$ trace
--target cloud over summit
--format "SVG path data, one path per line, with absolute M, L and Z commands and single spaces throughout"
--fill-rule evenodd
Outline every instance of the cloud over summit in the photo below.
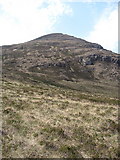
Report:
M 86 40 L 93 42 L 95 42 L 101 44 L 104 48 L 117 52 L 118 44 L 118 11 L 117 7 L 113 9 L 113 8 L 109 7 L 111 8 L 106 8 L 105 10 L 98 21 L 94 27 L 94 28 L 89 34 L 87 38 L 86 36 Z

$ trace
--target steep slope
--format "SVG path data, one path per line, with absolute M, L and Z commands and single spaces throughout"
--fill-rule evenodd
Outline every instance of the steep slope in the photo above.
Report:
M 85 79 L 89 79 L 93 80 L 98 79 L 112 80 L 116 80 L 119 78 L 118 69 L 119 65 L 120 67 L 120 61 L 117 54 L 111 52 L 106 50 L 101 46 L 97 44 L 88 42 L 84 40 L 71 36 L 58 33 L 56 34 L 52 34 L 41 37 L 29 42 L 21 44 L 10 46 L 3 46 L 3 69 L 4 69 L 3 73 L 8 73 L 6 72 L 10 69 L 23 72 L 26 73 L 35 74 L 36 72 L 36 76 L 48 76 L 49 74 L 49 78 L 56 79 L 66 80 L 71 81 L 80 81 L 78 80 L 82 78 Z
M 104 49 L 101 45 L 88 42 L 82 39 L 60 33 L 56 33 L 43 36 L 29 42 L 7 46 L 3 46 L 3 84 L 2 88 L 3 92 L 3 128 L 1 132 L 3 136 L 3 144 L 2 151 L 3 158 L 114 158 L 118 159 L 120 154 L 118 148 L 118 105 L 120 102 L 118 95 L 118 87 L 120 62 L 118 54 L 112 52 Z

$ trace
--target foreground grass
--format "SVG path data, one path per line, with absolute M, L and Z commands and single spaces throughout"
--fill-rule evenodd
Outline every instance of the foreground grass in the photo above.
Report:
M 117 158 L 118 154 L 118 139 L 117 141 L 118 133 L 118 100 L 114 98 L 108 99 L 108 98 L 92 95 L 69 89 L 46 84 L 42 83 L 42 82 L 37 85 L 30 84 L 26 83 L 21 83 L 17 81 L 4 80 L 3 83 L 3 157 L 22 158 L 89 158 Z

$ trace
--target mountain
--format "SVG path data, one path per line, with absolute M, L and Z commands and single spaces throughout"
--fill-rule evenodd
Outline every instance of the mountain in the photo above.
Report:
M 60 33 L 54 33 L 56 34 L 51 34 L 43 36 L 31 41 L 21 44 L 14 45 L 10 46 L 3 46 L 3 73 L 7 76 L 11 76 L 11 73 L 7 74 L 11 68 L 14 71 L 19 71 L 24 73 L 33 74 L 39 77 L 41 76 L 59 80 L 78 81 L 82 78 L 84 79 L 99 80 L 117 80 L 119 77 L 118 71 L 120 66 L 120 61 L 117 54 L 110 51 L 106 50 L 100 45 L 95 43 L 91 43 L 79 38 L 75 38 L 75 37 Z
M 3 118 L 2 131 L 0 130 L 3 136 L 2 142 L 3 140 L 2 154 L 3 158 L 114 158 L 119 159 L 118 140 L 118 134 L 119 130 L 118 121 L 118 106 L 120 103 L 118 92 L 119 82 L 120 77 L 119 74 L 120 62 L 119 55 L 103 48 L 101 45 L 94 43 L 88 42 L 83 39 L 60 33 L 54 33 L 52 34 L 46 35 L 24 43 L 11 45 L 2 46 L 2 68 L 3 72 L 2 77 L 2 101 L 2 116 Z

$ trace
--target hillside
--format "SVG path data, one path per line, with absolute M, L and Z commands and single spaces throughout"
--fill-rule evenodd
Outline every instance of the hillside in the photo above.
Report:
M 42 76 L 49 78 L 62 80 L 75 81 L 79 81 L 82 77 L 83 79 L 100 80 L 117 80 L 119 76 L 118 72 L 118 68 L 120 65 L 120 61 L 117 54 L 111 52 L 106 50 L 100 45 L 93 43 L 88 42 L 84 40 L 70 36 L 62 34 L 51 34 L 36 39 L 32 41 L 26 43 L 10 46 L 3 46 L 3 73 L 8 75 L 9 69 L 19 72 L 28 73 L 31 75 L 33 74 L 38 77 Z M 10 77 L 10 72 L 9 75 Z
M 105 49 L 100 45 L 95 43 L 91 43 L 79 38 L 60 33 L 55 33 L 40 37 L 25 43 L 2 46 L 3 70 L 3 128 L 2 132 L 3 136 L 3 157 L 6 158 L 84 158 L 118 158 L 119 154 L 118 147 L 118 105 L 120 102 L 118 95 L 118 89 L 120 60 L 118 54 L 112 52 Z

